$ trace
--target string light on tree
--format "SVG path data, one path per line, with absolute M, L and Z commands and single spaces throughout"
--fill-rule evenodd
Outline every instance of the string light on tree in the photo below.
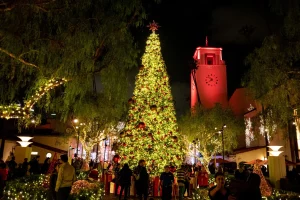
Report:
M 0 106 L 0 116 L 1 118 L 10 119 L 14 118 L 15 119 L 19 119 L 17 118 L 23 119 L 27 118 L 31 119 L 33 115 L 33 109 L 32 109 L 35 103 L 41 99 L 48 91 L 67 82 L 68 81 L 64 78 L 53 78 L 48 81 L 37 90 L 34 95 L 32 95 L 29 99 L 25 101 L 25 104 L 22 108 L 20 104 L 11 104 L 7 106 Z
M 246 143 L 246 147 L 250 147 L 251 145 L 251 143 L 254 139 L 253 129 L 252 125 L 251 118 L 245 118 L 245 122 L 246 130 L 245 128 Z

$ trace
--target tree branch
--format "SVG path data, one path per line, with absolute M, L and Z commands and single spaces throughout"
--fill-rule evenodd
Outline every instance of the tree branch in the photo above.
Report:
M 32 63 L 30 63 L 19 57 L 17 57 L 17 56 L 2 48 L 0 48 L 0 51 L 4 53 L 10 57 L 17 60 L 25 65 L 37 68 L 38 69 L 40 68 L 36 65 Z
M 3 12 L 10 11 L 18 6 L 28 6 L 28 7 L 32 6 L 36 8 L 45 12 L 47 12 L 49 11 L 41 6 L 45 5 L 49 5 L 49 4 L 54 2 L 57 0 L 50 0 L 48 1 L 40 2 L 36 2 L 31 4 L 30 2 L 26 3 L 16 3 L 12 4 L 4 3 L 0 4 L 0 7 L 4 7 L 5 8 L 0 8 L 0 11 Z

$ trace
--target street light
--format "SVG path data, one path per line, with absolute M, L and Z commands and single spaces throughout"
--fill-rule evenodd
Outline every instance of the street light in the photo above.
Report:
M 75 126 L 75 132 L 76 130 L 77 132 L 77 144 L 76 153 L 78 157 L 78 153 L 79 141 L 79 136 L 80 132 L 77 130 L 76 129 L 78 129 L 78 126 Z M 73 121 L 74 124 L 77 124 L 79 121 L 76 117 Z

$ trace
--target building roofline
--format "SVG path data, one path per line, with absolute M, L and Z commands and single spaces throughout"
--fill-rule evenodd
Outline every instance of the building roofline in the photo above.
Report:
M 247 152 L 259 149 L 266 148 L 266 146 L 257 146 L 255 147 L 248 147 L 250 148 L 245 147 L 237 149 L 234 150 L 233 153 L 234 154 L 244 153 Z
M 198 47 L 195 49 L 199 50 L 197 49 L 203 49 L 216 50 L 224 50 L 220 47 Z

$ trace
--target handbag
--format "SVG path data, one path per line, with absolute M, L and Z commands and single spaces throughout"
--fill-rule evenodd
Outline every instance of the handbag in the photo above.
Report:
M 134 175 L 135 179 L 135 180 L 139 180 L 140 178 L 140 174 L 141 173 L 137 174 Z

